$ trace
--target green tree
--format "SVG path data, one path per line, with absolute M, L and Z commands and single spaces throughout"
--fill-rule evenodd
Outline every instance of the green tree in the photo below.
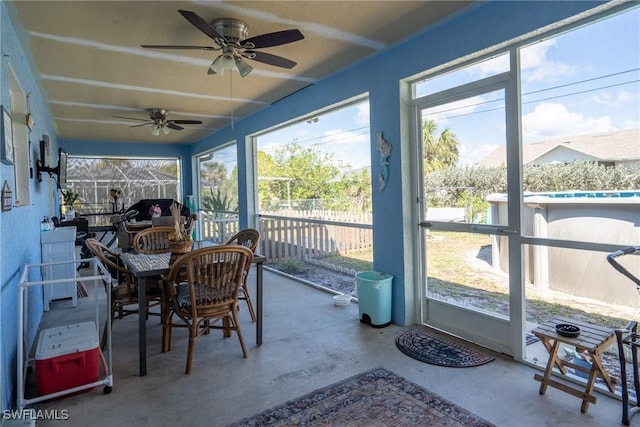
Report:
M 452 166 L 456 164 L 459 158 L 458 143 L 456 136 L 448 127 L 437 136 L 437 127 L 435 121 L 427 119 L 423 121 L 422 132 L 423 142 L 424 146 L 423 151 L 423 166 L 425 174 L 436 171 L 441 171 L 448 166 Z
M 304 147 L 295 141 L 276 149 L 272 156 L 262 152 L 258 152 L 258 166 L 259 174 L 258 185 L 259 197 L 263 207 L 268 206 L 269 202 L 274 201 L 280 202 L 290 199 L 298 202 L 297 208 L 306 208 L 319 207 L 315 204 L 321 199 L 323 209 L 348 210 L 358 208 L 363 210 L 370 209 L 371 199 L 371 178 L 369 169 L 354 171 L 349 165 L 337 164 L 334 160 L 332 154 L 322 153 L 317 147 Z
M 223 162 L 215 161 L 208 161 L 201 164 L 200 174 L 202 206 L 206 209 L 221 211 L 230 211 L 237 210 L 238 201 L 237 198 L 237 166 L 232 172 L 229 178 L 227 176 L 227 171 Z
M 348 171 L 340 181 L 340 192 L 354 202 L 361 211 L 366 212 L 371 211 L 371 171 L 367 168 L 363 168 L 358 170 Z M 354 206 L 345 206 L 340 209 L 343 210 L 349 210 Z
M 291 189 L 291 198 L 296 199 L 312 199 L 331 198 L 337 195 L 335 180 L 338 176 L 340 171 L 333 163 L 333 155 L 321 152 L 315 147 L 303 147 L 295 142 L 276 151 L 274 161 L 281 170 L 284 177 L 292 178 Z
M 276 165 L 272 157 L 263 151 L 257 151 L 257 162 L 259 174 L 258 181 L 258 191 L 259 199 L 264 202 L 280 198 L 280 189 L 275 186 L 273 181 L 270 181 L 269 178 L 276 177 L 278 173 Z

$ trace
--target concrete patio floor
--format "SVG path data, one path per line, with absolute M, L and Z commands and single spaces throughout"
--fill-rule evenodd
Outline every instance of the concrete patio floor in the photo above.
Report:
M 608 426 L 621 424 L 621 402 L 603 394 L 597 394 L 597 404 L 590 406 L 587 414 L 580 413 L 580 400 L 556 389 L 549 389 L 544 396 L 538 394 L 539 383 L 532 379 L 537 369 L 514 361 L 509 357 L 484 350 L 497 358 L 492 362 L 475 368 L 448 368 L 429 365 L 406 356 L 395 347 L 395 339 L 405 328 L 394 325 L 376 330 L 358 321 L 358 307 L 355 303 L 343 308 L 333 306 L 332 295 L 283 277 L 265 270 L 264 343 L 260 348 L 255 345 L 255 324 L 250 321 L 246 306 L 241 306 L 240 317 L 242 330 L 248 349 L 248 358 L 244 360 L 236 335 L 225 340 L 219 330 L 198 339 L 192 375 L 184 374 L 187 343 L 186 329 L 174 329 L 172 352 L 160 353 L 161 326 L 156 316 L 148 320 L 148 375 L 138 377 L 137 317 L 133 316 L 115 322 L 113 329 L 113 360 L 114 384 L 112 394 L 104 395 L 101 387 L 85 393 L 35 405 L 35 409 L 68 410 L 68 420 L 39 420 L 37 426 L 222 426 L 378 366 L 385 367 L 499 426 Z M 49 312 L 45 321 L 49 323 L 66 322 L 80 312 L 69 308 Z

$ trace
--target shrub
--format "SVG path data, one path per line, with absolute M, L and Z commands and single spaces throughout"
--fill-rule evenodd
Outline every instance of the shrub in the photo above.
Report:
M 300 260 L 294 258 L 290 258 L 276 264 L 276 267 L 281 271 L 285 273 L 293 275 L 298 274 L 305 273 L 306 269 L 304 265 Z
M 567 164 L 524 165 L 523 174 L 523 191 L 532 192 L 589 191 L 620 191 L 640 189 L 640 164 L 609 167 L 586 161 L 577 161 Z M 474 167 L 449 167 L 439 172 L 433 172 L 425 176 L 425 189 L 428 205 L 435 207 L 465 207 L 475 213 L 481 212 L 486 198 L 491 193 L 507 193 L 506 168 L 494 167 L 472 166 Z

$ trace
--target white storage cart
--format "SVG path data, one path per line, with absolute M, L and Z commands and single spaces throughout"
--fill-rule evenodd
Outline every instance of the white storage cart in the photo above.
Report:
M 113 385 L 111 339 L 110 305 L 111 292 L 103 290 L 104 282 L 108 291 L 111 287 L 111 276 L 106 268 L 95 258 L 35 264 L 25 264 L 22 270 L 18 293 L 18 304 L 17 335 L 18 339 L 17 350 L 17 409 L 22 411 L 27 405 L 91 389 L 98 386 L 104 385 L 103 393 L 107 394 L 111 392 Z M 40 286 L 66 286 L 70 281 L 77 282 L 81 281 L 86 284 L 93 283 L 93 300 L 95 307 L 95 319 L 96 335 L 100 336 L 101 328 L 100 304 L 107 304 L 102 321 L 105 325 L 106 343 L 105 350 L 98 345 L 97 350 L 102 372 L 96 381 L 62 390 L 30 398 L 25 398 L 27 375 L 27 369 L 35 365 L 35 359 L 30 356 L 30 345 L 25 335 L 29 325 L 26 307 L 28 303 L 29 288 Z M 87 262 L 92 270 L 92 276 L 75 277 L 75 268 L 68 270 L 74 272 L 74 277 L 67 277 L 50 280 L 29 281 L 31 269 L 41 269 L 59 266 L 63 264 L 78 264 Z M 106 292 L 106 297 L 100 298 L 100 292 Z

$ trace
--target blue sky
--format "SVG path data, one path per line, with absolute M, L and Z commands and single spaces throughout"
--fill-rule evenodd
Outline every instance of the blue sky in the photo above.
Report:
M 346 106 L 336 110 L 313 117 L 308 121 L 303 121 L 259 137 L 258 142 L 258 149 L 272 155 L 277 146 L 295 141 L 304 146 L 312 146 L 323 152 L 332 154 L 335 162 L 341 162 L 345 165 L 349 165 L 354 169 L 370 165 L 369 103 L 366 101 Z
M 521 49 L 521 64 L 523 140 L 526 144 L 556 137 L 601 133 L 640 127 L 640 9 L 636 9 Z M 480 161 L 499 144 L 505 144 L 503 112 L 491 110 L 501 103 L 488 103 L 492 97 L 484 95 L 467 100 L 467 105 L 438 116 L 439 131 L 447 127 L 453 130 L 461 143 L 460 150 L 462 164 L 473 164 Z M 437 80 L 424 85 L 434 92 L 505 71 L 508 65 L 506 56 Z M 502 98 L 501 94 L 491 94 L 495 98 Z
M 523 139 L 525 143 L 536 142 L 555 137 L 599 133 L 640 127 L 640 8 L 629 11 L 593 24 L 526 47 L 521 51 L 523 105 L 522 109 Z M 334 159 L 358 168 L 369 165 L 371 156 L 368 106 L 366 102 L 318 116 L 318 122 L 302 122 L 258 138 L 258 149 L 272 153 L 275 145 L 295 140 L 304 145 L 314 145 L 324 152 L 333 153 Z M 460 143 L 460 164 L 473 164 L 480 161 L 500 144 L 504 144 L 504 111 L 492 109 L 503 104 L 495 101 L 505 95 L 500 92 L 468 99 L 465 105 L 437 116 L 440 131 L 447 127 L 454 131 Z M 435 92 L 504 71 L 509 64 L 505 56 L 459 72 L 430 81 L 417 90 L 419 95 Z

